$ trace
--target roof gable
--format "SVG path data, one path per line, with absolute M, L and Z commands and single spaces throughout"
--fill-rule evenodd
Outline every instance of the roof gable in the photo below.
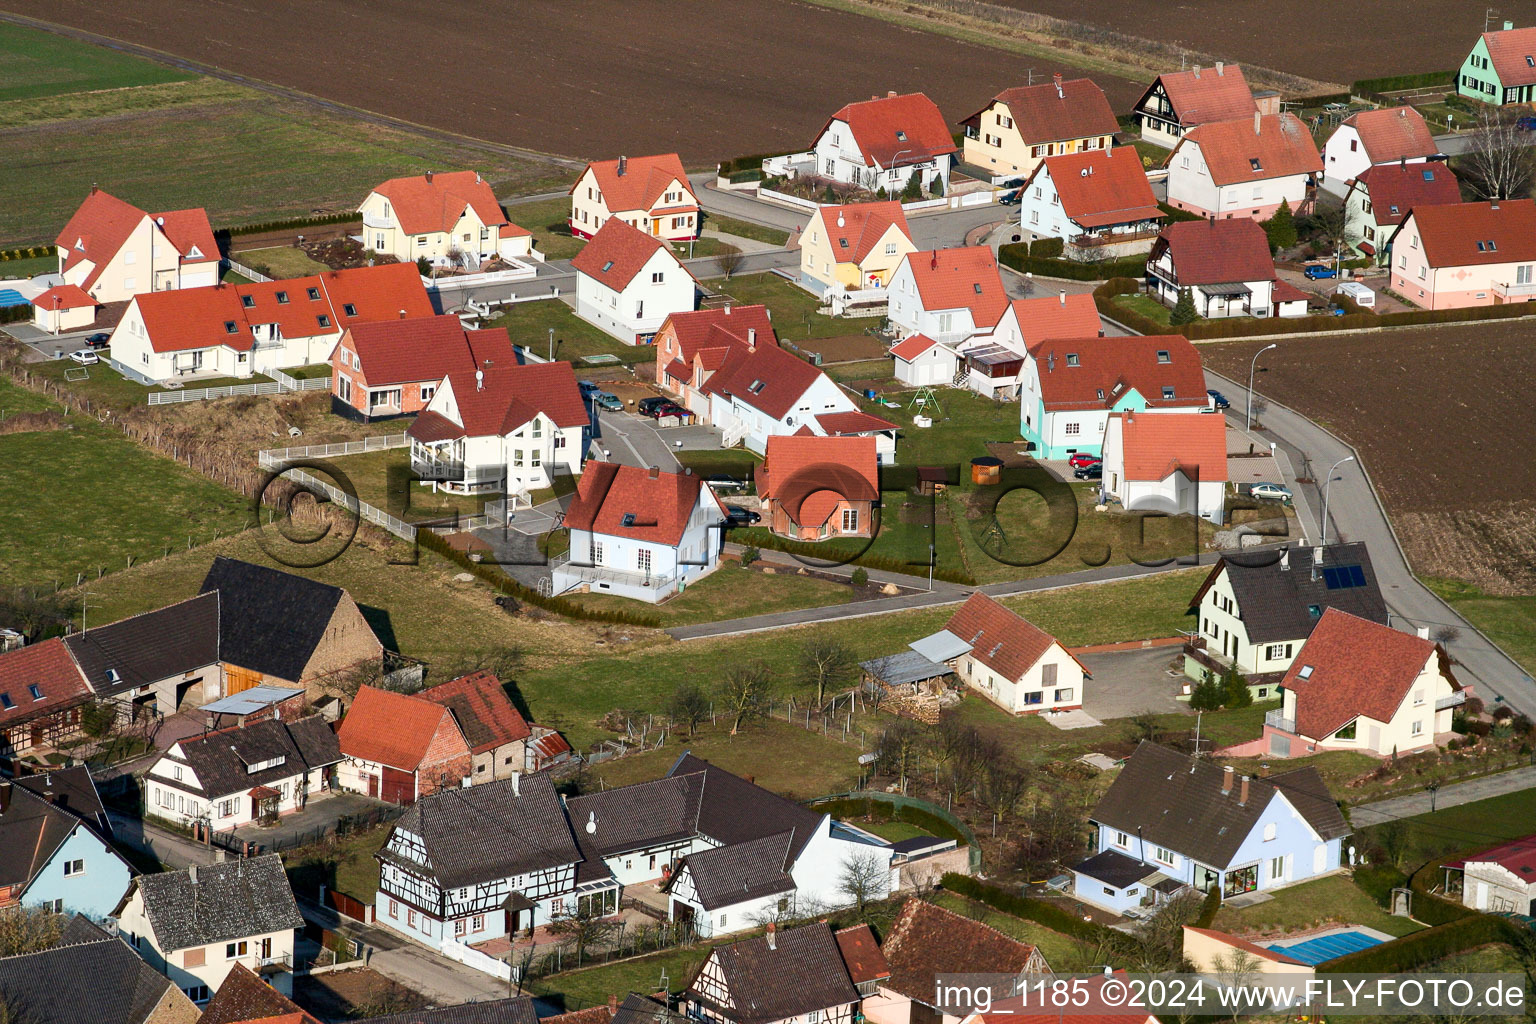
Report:
M 805 394 L 825 376 L 819 368 L 774 344 L 757 344 L 755 348 L 735 345 L 725 353 L 719 369 L 706 381 L 702 389 L 704 393 L 728 396 L 777 420 L 785 419 Z
M 1248 217 L 1175 222 L 1166 226 L 1155 243 L 1148 262 L 1155 262 L 1166 253 L 1170 256 L 1181 284 L 1202 285 L 1276 280 L 1276 272 L 1264 228 Z
M 886 96 L 845 105 L 829 119 L 818 134 L 818 140 L 835 120 L 848 124 L 854 141 L 867 163 L 887 169 L 897 166 L 923 163 L 937 156 L 954 153 L 957 149 L 939 108 L 923 93 L 902 94 L 890 93 Z
M 674 202 L 671 206 L 696 205 L 697 199 L 677 153 L 668 153 L 648 156 L 589 162 L 587 170 L 594 178 L 606 206 L 611 213 L 650 212 L 663 202 L 668 189 L 684 192 L 683 198 Z M 579 178 L 572 191 L 581 184 Z
M 688 473 L 674 474 L 605 462 L 588 463 L 578 483 L 577 492 L 566 514 L 565 523 L 571 529 L 675 546 L 680 543 L 701 493 L 709 496 L 704 506 L 713 505 L 721 522 L 725 514 L 710 489 L 704 487 L 700 477 Z
M 976 592 L 951 616 L 944 628 L 971 648 L 971 657 L 1011 681 L 1021 679 L 1059 641 L 985 594 Z
M 968 309 L 977 328 L 988 328 L 996 324 L 1008 307 L 1010 301 L 1003 284 L 995 255 L 989 245 L 911 252 L 902 259 L 914 281 L 924 309 L 930 312 L 942 310 Z
M 0 654 L 0 727 L 25 720 L 59 707 L 82 701 L 90 696 L 91 690 L 62 640 L 54 638 Z
M 1024 144 L 1031 145 L 1115 134 L 1120 128 L 1103 90 L 1088 78 L 1064 80 L 1057 76 L 1057 81 L 1007 89 L 997 94 L 993 101 L 1007 107 Z
M 447 374 L 458 415 L 458 429 L 444 434 L 438 421 L 452 422 L 442 413 L 424 413 L 406 433 L 421 440 L 441 440 L 445 436 L 487 437 L 509 435 L 541 414 L 559 428 L 583 427 L 591 420 L 569 361 L 491 365 L 482 371 L 456 370 Z
M 779 503 L 794 522 L 802 526 L 819 525 L 830 517 L 840 501 L 876 501 L 879 497 L 877 440 L 873 434 L 845 436 L 769 436 L 763 462 L 755 468 L 759 497 Z
M 1536 84 L 1536 26 L 1483 33 L 1481 39 L 1489 55 L 1490 62 L 1497 73 L 1501 85 L 1506 88 L 1531 84 Z
M 492 672 L 483 670 L 450 680 L 421 692 L 421 697 L 447 707 L 452 712 L 473 753 L 479 753 L 528 738 L 532 730 L 511 701 L 498 677 Z
M 1215 68 L 1194 68 L 1176 73 L 1164 73 L 1154 82 L 1153 89 L 1160 85 L 1172 106 L 1179 123 L 1186 127 L 1217 121 L 1251 117 L 1257 107 L 1240 65 L 1219 63 Z
M 192 769 L 202 792 L 212 799 L 241 795 L 258 786 L 269 785 L 342 760 L 342 753 L 336 736 L 322 717 L 314 715 L 294 721 L 269 719 L 216 731 L 180 741 L 166 756 L 178 754 Z
M 484 181 L 477 171 L 425 174 L 391 179 L 375 187 L 373 191 L 389 200 L 403 232 L 411 235 L 452 231 L 467 210 L 472 210 L 481 223 L 490 228 L 498 228 L 508 222 L 488 182 Z
M 820 218 L 835 263 L 862 263 L 887 236 L 893 226 L 910 242 L 911 234 L 901 203 L 892 200 L 839 206 L 823 206 L 814 216 Z
M 664 332 L 670 324 L 681 351 L 680 357 L 683 362 L 691 365 L 696 355 L 703 349 L 713 347 L 729 347 L 734 344 L 745 346 L 751 343 L 778 344 L 768 307 L 756 305 L 718 307 L 671 313 L 662 327 Z
M 1410 105 L 1395 108 L 1364 110 L 1347 117 L 1341 124 L 1355 129 L 1368 158 L 1373 165 L 1390 163 L 1411 159 L 1432 157 L 1438 155 L 1439 149 L 1422 115 Z
M 1193 482 L 1224 482 L 1228 479 L 1227 470 L 1226 426 L 1224 417 L 1197 413 L 1163 413 L 1138 415 L 1128 412 L 1114 415 L 1121 425 L 1123 471 L 1127 481 L 1163 481 L 1175 472 L 1181 472 Z
M 1460 204 L 1461 196 L 1457 177 L 1446 162 L 1431 161 L 1414 164 L 1388 164 L 1369 167 L 1360 174 L 1355 188 L 1363 187 L 1371 202 L 1373 216 L 1379 225 L 1399 225 L 1411 210 L 1427 206 Z
M 1435 268 L 1536 261 L 1536 200 L 1520 199 L 1503 201 L 1433 205 L 1413 209 L 1410 217 L 1417 230 L 1428 261 Z
M 932 1007 L 936 997 L 935 981 L 938 975 L 970 973 L 1022 974 L 1028 969 L 1047 968 L 1036 947 L 1016 940 L 991 927 L 922 900 L 908 898 L 889 929 L 881 949 L 891 975 L 881 986 Z
M 276 569 L 219 555 L 209 569 L 199 591 L 203 594 L 219 592 L 219 631 L 221 660 L 293 682 L 302 682 L 306 666 L 327 637 L 336 610 L 348 596 L 345 590 Z
M 858 1002 L 859 996 L 849 976 L 830 927 L 823 921 L 715 947 L 710 959 L 718 966 L 733 1006 L 717 1008 L 728 1011 L 728 1018 L 738 1024 L 763 1024 Z M 707 996 L 696 988 L 696 981 L 689 986 L 689 996 L 711 1006 Z
M 623 292 L 639 273 L 659 254 L 664 254 L 669 263 L 682 273 L 690 273 L 661 239 L 643 232 L 617 217 L 610 217 L 575 258 L 571 260 L 571 268 L 615 291 Z
M 445 727 L 462 737 L 450 711 L 445 707 L 430 700 L 364 685 L 360 688 L 337 733 L 341 752 L 349 757 L 385 765 L 404 771 L 418 771 L 435 735 Z
M 1048 174 L 1060 200 L 1063 211 L 1074 224 L 1091 229 L 1136 221 L 1164 219 L 1136 150 L 1130 146 L 1106 150 L 1090 150 L 1045 159 L 1043 173 Z
M 349 329 L 350 345 L 361 361 L 364 377 L 371 386 L 416 382 L 439 381 L 453 371 L 478 368 L 488 361 L 493 365 L 513 365 L 517 358 L 506 328 L 468 332 L 457 316 L 446 315 L 386 320 L 356 324 Z
M 95 626 L 64 638 L 63 642 L 94 692 L 108 694 L 150 684 L 171 676 L 220 662 L 219 595 L 208 593 L 103 626 Z

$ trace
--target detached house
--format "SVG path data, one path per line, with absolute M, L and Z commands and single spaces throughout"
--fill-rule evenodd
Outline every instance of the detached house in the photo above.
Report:
M 1146 251 L 1164 218 L 1136 152 L 1131 146 L 1114 150 L 1091 150 L 1073 155 L 1046 158 L 1033 171 L 1020 192 L 1020 226 L 1039 236 L 1063 238 L 1073 249 L 1125 255 Z
M 839 312 L 864 308 L 878 312 L 886 304 L 884 290 L 903 259 L 916 250 L 903 210 L 896 201 L 821 207 L 800 234 L 801 264 L 800 284 Z
M 734 348 L 754 348 L 761 337 L 765 344 L 778 344 L 771 320 L 771 311 L 764 305 L 727 305 L 723 307 L 673 313 L 663 324 L 656 337 L 657 357 L 655 361 L 657 386 L 678 397 L 683 406 L 701 417 L 708 415 L 708 396 L 703 389 L 710 376 L 720 369 Z
M 13 1009 L 13 1015 L 32 1024 L 201 1024 L 198 1008 L 174 985 L 114 936 L 78 915 L 66 922 L 59 940 L 47 948 L 0 959 L 0 1003 Z
M 63 744 L 84 736 L 80 728 L 82 707 L 93 699 L 93 692 L 61 639 L 50 639 L 0 654 L 0 757 L 39 756 L 44 748 Z
M 1108 338 L 1048 339 L 1031 347 L 1020 377 L 1021 436 L 1032 444 L 1037 459 L 1062 460 L 1077 452 L 1101 455 L 1108 417 L 1115 412 L 1191 412 L 1209 405 L 1200 357 L 1191 342 L 1179 335 Z
M 988 245 L 910 252 L 901 261 L 889 282 L 889 320 L 904 336 L 921 333 L 943 344 L 955 345 L 979 333 L 990 333 L 1010 304 L 994 253 Z
M 765 461 L 755 468 L 758 495 L 766 511 L 769 528 L 777 534 L 809 542 L 834 537 L 870 537 L 874 535 L 874 509 L 880 497 L 876 440 L 873 436 L 777 436 L 768 439 Z
M 670 314 L 695 309 L 696 280 L 666 243 L 635 228 L 619 218 L 610 218 L 570 264 L 577 273 L 576 314 L 629 345 L 652 345 L 656 331 Z
M 1013 715 L 1074 709 L 1082 707 L 1084 681 L 1091 673 L 1057 640 L 985 594 L 975 593 L 956 611 L 941 631 L 910 644 L 911 648 L 932 662 L 950 664 L 962 682 Z
M 591 162 L 570 190 L 571 212 L 568 223 L 572 236 L 591 239 L 610 218 L 617 218 L 646 234 L 673 242 L 693 240 L 699 236 L 701 215 L 697 199 L 677 153 Z
M 467 330 L 457 316 L 442 315 L 371 322 L 355 325 L 344 332 L 331 355 L 333 414 L 364 421 L 421 413 L 451 370 L 465 371 L 516 364 L 517 357 L 506 329 Z
M 1063 80 L 1063 75 L 1055 74 L 1053 82 L 1007 89 L 995 96 L 987 106 L 962 122 L 964 135 L 963 158 L 967 164 L 989 171 L 994 184 L 1009 178 L 1029 176 L 1045 158 L 1087 151 L 1109 150 L 1119 126 L 1102 89 L 1089 79 Z
M 1074 895 L 1081 900 L 1117 914 L 1161 904 L 1189 886 L 1206 893 L 1216 886 L 1224 898 L 1277 887 L 1332 872 L 1341 866 L 1342 841 L 1351 832 L 1320 774 L 1312 766 L 1265 777 L 1238 776 L 1231 766 L 1223 767 L 1142 741 L 1090 815 L 1098 852 L 1075 867 Z
M 1350 185 L 1344 199 L 1346 221 L 1345 240 L 1360 252 L 1373 258 L 1378 265 L 1391 265 L 1390 239 L 1410 210 L 1427 206 L 1452 205 L 1461 203 L 1460 187 L 1455 174 L 1446 162 L 1434 161 L 1414 164 L 1392 164 L 1371 166 L 1362 171 Z
M 93 186 L 89 195 L 56 238 L 61 284 L 79 289 L 97 303 L 119 302 L 152 292 L 213 285 L 219 280 L 220 254 L 205 209 L 197 208 L 150 214 Z
M 1441 155 L 1427 124 L 1417 110 L 1410 106 L 1360 111 L 1346 118 L 1323 145 L 1324 186 L 1341 197 L 1346 193 L 1352 180 L 1356 179 L 1367 169 L 1374 166 L 1418 164 L 1438 159 Z
M 568 361 L 521 364 L 507 362 L 482 369 L 454 369 L 442 379 L 425 408 L 406 432 L 412 443 L 412 468 L 419 476 L 446 490 L 465 493 L 484 491 L 504 492 L 525 505 L 530 491 L 550 487 L 555 477 L 580 475 L 590 436 L 591 417 Z
M 491 672 L 481 670 L 428 688 L 417 695 L 450 710 L 470 749 L 473 783 L 477 785 L 510 777 L 514 774 L 538 772 L 561 753 L 569 755 L 570 748 L 555 730 L 527 722 L 509 698 L 501 681 Z
M 1220 526 L 1225 520 L 1225 495 L 1228 478 L 1225 417 L 1193 411 L 1155 415 L 1126 412 L 1109 416 L 1103 444 L 1102 492 L 1117 499 L 1126 511 L 1156 511 L 1179 515 L 1196 515 Z
M 391 179 L 375 187 L 357 210 L 362 214 L 364 248 L 412 264 L 423 257 L 434 265 L 472 268 L 489 259 L 524 257 L 532 255 L 532 232 L 509 222 L 488 182 L 475 171 L 440 173 L 429 171 L 419 175 Z
M 588 466 L 564 519 L 571 536 L 567 555 L 553 563 L 553 593 L 560 594 L 579 587 L 657 603 L 717 568 L 722 543 L 721 530 L 727 515 L 712 489 L 690 472 L 674 474 L 598 461 Z
M 87 767 L 81 766 L 0 780 L 0 890 L 0 913 L 17 905 L 60 913 L 80 913 L 98 921 L 112 913 L 136 872 L 113 847 L 111 826 Z
M 1450 659 L 1443 648 L 1428 639 L 1331 608 L 1324 612 L 1282 679 L 1283 703 L 1281 709 L 1265 716 L 1266 756 L 1303 756 L 1321 750 L 1347 749 L 1384 757 L 1432 747 L 1451 732 L 1453 709 L 1466 701 L 1467 692 L 1452 673 Z
M 812 1021 L 822 1024 L 853 1024 L 861 997 L 853 983 L 832 929 L 824 921 L 781 930 L 769 922 L 766 934 L 714 948 L 688 984 L 681 999 L 688 1018 L 715 1024 L 800 1024 Z
M 305 925 L 277 853 L 137 877 L 116 911 L 119 936 L 198 1004 L 206 1003 L 237 964 L 259 975 L 282 994 L 291 996 L 294 945 L 297 930 Z
M 1536 203 L 1529 199 L 1414 207 L 1388 241 L 1392 250 L 1391 289 L 1424 309 L 1444 309 L 1531 301 L 1536 295 Z
M 1307 298 L 1303 291 L 1278 279 L 1265 232 L 1256 221 L 1245 219 L 1185 221 L 1167 225 L 1154 243 L 1147 262 L 1148 286 L 1153 295 L 1171 307 L 1177 303 L 1181 290 L 1189 290 L 1197 312 L 1206 319 L 1234 316 L 1300 316 L 1306 314 Z
M 1214 68 L 1203 69 L 1197 65 L 1190 70 L 1160 75 L 1143 94 L 1134 107 L 1134 115 L 1140 123 L 1141 139 L 1168 147 L 1174 147 L 1189 129 L 1205 123 L 1250 118 L 1258 107 L 1239 65 L 1217 62 Z
M 1323 165 L 1311 132 L 1295 114 L 1262 114 L 1255 110 L 1248 118 L 1205 123 L 1186 132 L 1168 158 L 1167 196 L 1170 205 L 1208 218 L 1225 219 L 1248 217 L 1260 221 L 1269 219 L 1284 201 L 1294 213 L 1308 213 L 1314 192 L 1322 177 Z
M 826 179 L 875 191 L 882 189 L 893 195 L 903 190 L 911 178 L 918 178 L 924 191 L 933 191 L 937 181 L 941 192 L 947 190 L 953 157 L 956 149 L 947 124 L 937 106 L 923 93 L 899 95 L 893 91 L 885 96 L 848 104 L 836 112 L 820 130 L 811 148 L 815 156 L 815 174 Z
M 432 793 L 458 787 L 473 776 L 473 760 L 469 746 L 450 707 L 416 695 L 408 695 L 362 685 L 335 735 L 344 761 L 337 767 L 338 786 L 395 804 L 409 805 Z
M 1536 98 L 1536 27 L 1514 28 L 1512 21 L 1504 21 L 1502 31 L 1483 32 L 1458 70 L 1455 90 L 1459 95 L 1493 105 L 1502 105 L 1528 103 Z

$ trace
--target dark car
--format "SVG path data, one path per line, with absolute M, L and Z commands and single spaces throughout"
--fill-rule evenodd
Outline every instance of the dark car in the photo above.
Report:
M 1078 467 L 1074 471 L 1074 478 L 1081 480 L 1098 480 L 1102 478 L 1103 466 L 1101 462 Z
M 583 397 L 589 397 L 600 392 L 600 388 L 596 383 L 585 380 L 577 380 L 578 386 Z
M 93 349 L 99 349 L 106 348 L 110 341 L 110 334 L 106 333 L 95 333 L 84 338 L 86 347 Z
M 689 413 L 687 409 L 671 401 L 666 401 L 661 404 L 652 408 L 648 414 L 658 419 L 668 417 L 687 417 Z
M 759 513 L 738 505 L 725 505 L 728 525 L 751 525 L 760 522 L 761 518 Z
M 1025 179 L 1021 177 L 1016 177 L 1003 182 L 1001 187 L 1009 189 L 1019 189 L 1023 187 L 1025 183 Z
M 1022 195 L 1022 189 L 1015 189 L 1006 193 L 998 199 L 999 203 L 1003 205 L 1016 205 L 1021 201 Z
M 637 406 L 637 410 L 640 414 L 648 416 L 656 416 L 655 411 L 665 405 L 672 404 L 670 399 L 663 397 L 654 396 L 640 400 Z
M 1071 455 L 1068 460 L 1069 465 L 1075 469 L 1079 469 L 1088 466 L 1100 463 L 1103 459 L 1099 456 L 1084 452 L 1078 452 Z
M 1517 130 L 1536 131 L 1536 116 L 1523 116 L 1514 121 L 1514 126 Z
M 1303 273 L 1306 278 L 1310 280 L 1332 279 L 1337 277 L 1337 271 L 1332 267 L 1321 265 L 1309 265 L 1304 269 Z
M 1226 409 L 1230 408 L 1230 400 L 1219 391 L 1215 390 L 1208 390 L 1207 393 L 1212 407 L 1218 409 Z

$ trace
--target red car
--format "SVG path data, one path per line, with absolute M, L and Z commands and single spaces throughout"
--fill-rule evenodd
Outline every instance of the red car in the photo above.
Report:
M 1102 458 L 1096 455 L 1082 452 L 1078 452 L 1071 455 L 1068 460 L 1069 465 L 1075 469 L 1097 464 L 1102 462 Z

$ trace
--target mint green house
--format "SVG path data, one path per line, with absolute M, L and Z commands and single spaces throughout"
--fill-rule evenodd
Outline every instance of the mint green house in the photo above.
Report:
M 1103 438 L 1110 414 L 1122 412 L 1195 412 L 1210 406 L 1200 358 L 1192 343 L 1180 335 L 1046 340 L 1031 348 L 1020 374 L 1020 435 L 1031 444 L 1035 459 L 1063 460 L 1078 452 L 1102 457 Z
M 1495 105 L 1530 103 L 1536 100 L 1536 27 L 1516 29 L 1506 20 L 1503 30 L 1482 33 L 1458 71 L 1456 89 L 1460 96 Z

